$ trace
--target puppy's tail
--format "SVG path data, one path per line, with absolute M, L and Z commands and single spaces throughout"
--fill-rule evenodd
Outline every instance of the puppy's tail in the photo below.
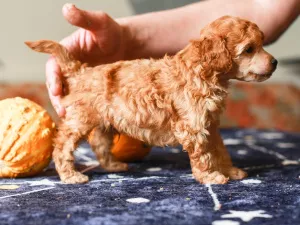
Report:
M 64 76 L 68 76 L 69 74 L 73 72 L 77 72 L 81 67 L 82 63 L 74 58 L 67 50 L 65 47 L 58 43 L 53 41 L 47 40 L 39 40 L 41 41 L 29 42 L 25 42 L 26 45 L 32 49 L 38 52 L 46 53 L 51 54 L 54 56 L 58 64 L 59 65 Z

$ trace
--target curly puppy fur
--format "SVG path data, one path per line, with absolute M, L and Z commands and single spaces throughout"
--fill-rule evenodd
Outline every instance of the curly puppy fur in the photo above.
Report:
M 88 177 L 75 170 L 73 152 L 81 139 L 88 139 L 102 167 L 110 172 L 124 171 L 128 169 L 127 164 L 115 160 L 110 151 L 112 144 L 114 132 L 120 132 L 153 145 L 161 146 L 181 144 L 189 155 L 192 171 L 195 179 L 204 184 L 210 183 L 223 184 L 230 179 L 243 179 L 247 174 L 243 171 L 233 166 L 218 130 L 219 122 L 219 117 L 224 108 L 229 79 L 235 79 L 247 81 L 263 81 L 270 77 L 276 68 L 277 62 L 273 57 L 262 48 L 264 36 L 257 26 L 249 21 L 229 16 L 225 16 L 216 20 L 207 26 L 201 31 L 199 39 L 193 40 L 182 50 L 173 56 L 166 56 L 162 59 L 143 59 L 128 61 L 124 61 L 92 67 L 85 65 L 73 58 L 64 47 L 52 41 L 25 42 L 28 46 L 36 51 L 47 53 L 54 55 L 63 73 L 63 81 L 66 93 L 61 102 L 66 109 L 66 114 L 59 124 L 54 142 L 53 158 L 61 180 L 66 183 L 83 183 L 88 181 Z

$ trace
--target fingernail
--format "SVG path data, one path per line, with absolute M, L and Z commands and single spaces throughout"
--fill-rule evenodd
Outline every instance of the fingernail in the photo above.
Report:
M 54 89 L 56 89 L 55 86 L 56 85 L 50 84 L 49 83 L 49 88 L 53 96 L 53 94 L 54 94 L 56 90 Z
M 51 90 L 49 82 L 46 82 L 46 87 L 48 90 L 49 92 Z
M 59 111 L 57 107 L 54 107 L 54 109 L 57 115 L 60 117 Z
M 54 106 L 54 108 L 57 114 L 60 116 L 61 112 L 61 110 L 59 106 Z
M 60 117 L 64 116 L 65 112 L 64 107 L 63 109 L 60 105 L 56 105 L 55 107 L 54 105 L 54 108 L 59 117 Z
M 58 82 L 58 77 L 56 76 L 54 76 L 54 83 L 51 84 L 51 90 L 54 95 L 56 95 L 59 87 L 60 85 L 59 80 Z
M 73 9 L 71 8 L 76 8 L 76 6 L 74 4 L 70 3 L 66 3 L 64 7 L 68 10 Z

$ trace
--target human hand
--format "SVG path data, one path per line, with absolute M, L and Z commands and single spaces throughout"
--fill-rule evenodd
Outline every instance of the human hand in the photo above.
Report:
M 80 28 L 72 34 L 61 41 L 61 44 L 66 47 L 71 54 L 77 59 L 92 66 L 99 65 L 99 64 L 113 62 L 124 58 L 125 48 L 127 45 L 128 36 L 126 26 L 122 26 L 115 21 L 105 13 L 100 11 L 88 11 L 80 10 L 70 3 L 63 6 L 63 14 L 66 20 L 71 24 L 80 27 Z M 46 74 L 48 93 L 53 106 L 60 117 L 64 116 L 66 110 L 60 105 L 60 100 L 63 93 L 60 68 L 52 56 L 46 63 Z

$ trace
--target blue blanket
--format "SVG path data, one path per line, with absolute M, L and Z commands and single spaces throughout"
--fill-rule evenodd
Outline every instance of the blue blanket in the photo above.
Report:
M 0 224 L 81 224 L 127 224 L 211 224 L 215 225 L 264 224 L 287 224 L 295 225 L 300 223 L 300 134 L 283 133 L 278 131 L 238 130 L 222 130 L 223 138 L 236 166 L 243 168 L 249 173 L 249 177 L 241 181 L 231 181 L 226 185 L 201 185 L 194 180 L 191 174 L 189 161 L 186 153 L 182 152 L 180 147 L 163 149 L 154 148 L 149 156 L 142 162 L 130 164 L 130 172 L 115 174 L 108 174 L 99 168 L 91 150 L 87 144 L 82 144 L 76 153 L 78 161 L 78 169 L 89 175 L 91 180 L 88 184 L 80 185 L 65 185 L 60 182 L 52 164 L 44 173 L 34 178 L 18 179 L 0 179 L 1 185 L 17 185 L 18 189 L 10 190 L 0 190 Z

